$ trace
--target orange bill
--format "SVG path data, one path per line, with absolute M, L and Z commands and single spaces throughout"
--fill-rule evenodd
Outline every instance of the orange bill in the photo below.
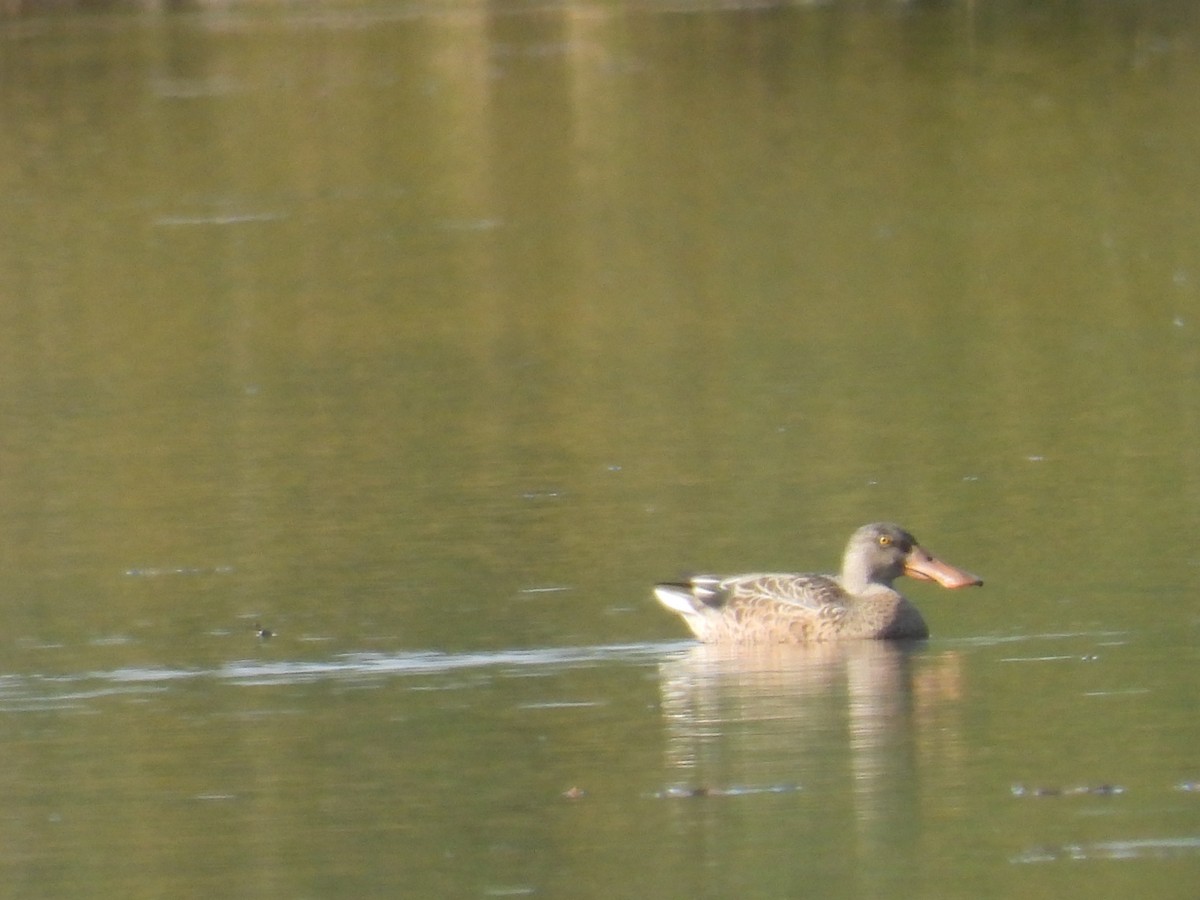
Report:
M 953 589 L 984 584 L 982 579 L 964 570 L 959 569 L 937 559 L 919 546 L 914 546 L 905 561 L 904 574 L 916 579 L 934 581 L 944 588 Z

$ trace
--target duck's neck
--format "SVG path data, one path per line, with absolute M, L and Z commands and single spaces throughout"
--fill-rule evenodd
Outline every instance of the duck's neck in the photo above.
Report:
M 892 579 L 882 576 L 877 572 L 872 572 L 871 568 L 860 556 L 848 553 L 843 560 L 841 579 L 844 588 L 852 595 L 860 595 L 866 593 L 871 589 L 880 587 L 891 588 Z

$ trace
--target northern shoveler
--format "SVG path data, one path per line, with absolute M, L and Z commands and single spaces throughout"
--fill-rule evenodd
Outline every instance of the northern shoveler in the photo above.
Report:
M 840 575 L 796 574 L 697 575 L 680 582 L 657 584 L 654 595 L 666 608 L 680 614 L 698 639 L 706 643 L 802 643 L 841 639 L 918 639 L 928 637 L 928 627 L 917 609 L 891 585 L 901 575 L 936 582 L 943 587 L 953 589 L 983 584 L 979 577 L 940 561 L 922 548 L 911 534 L 893 523 L 875 523 L 858 528 L 847 545 Z

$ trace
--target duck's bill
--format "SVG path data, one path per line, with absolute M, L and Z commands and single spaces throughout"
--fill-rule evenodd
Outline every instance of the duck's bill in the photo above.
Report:
M 919 547 L 915 547 L 906 560 L 904 573 L 910 577 L 920 580 L 931 580 L 945 588 L 952 589 L 982 585 L 983 581 L 978 576 L 940 561 Z

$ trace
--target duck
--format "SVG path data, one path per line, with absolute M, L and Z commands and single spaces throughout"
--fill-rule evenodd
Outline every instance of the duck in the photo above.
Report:
M 877 522 L 857 528 L 846 546 L 840 574 L 760 573 L 725 576 L 707 574 L 693 575 L 681 581 L 659 583 L 653 588 L 657 600 L 667 609 L 678 614 L 701 642 L 721 644 L 799 644 L 848 639 L 917 640 L 929 637 L 928 626 L 916 607 L 892 586 L 899 576 L 932 581 L 949 590 L 983 585 L 980 577 L 941 561 L 922 547 L 910 532 L 892 522 Z

